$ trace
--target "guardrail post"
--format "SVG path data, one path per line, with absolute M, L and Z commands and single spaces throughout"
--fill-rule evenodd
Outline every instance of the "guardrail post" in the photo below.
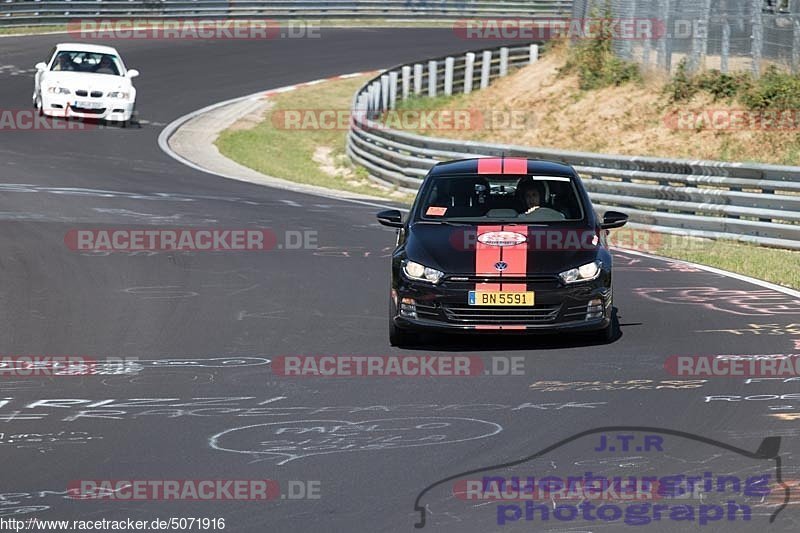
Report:
M 398 75 L 397 71 L 391 71 L 389 74 L 389 109 L 395 109 L 396 105 L 397 95 L 397 89 Z
M 402 67 L 402 98 L 406 100 L 409 96 L 410 90 L 410 83 L 411 67 L 407 65 Z
M 465 66 L 464 89 L 464 94 L 468 94 L 472 92 L 474 69 L 475 57 L 475 53 L 466 53 L 465 60 Z
M 437 88 L 437 62 L 432 60 L 428 62 L 428 97 L 435 97 Z
M 376 81 L 372 85 L 372 108 L 374 115 L 379 115 L 381 111 L 380 108 L 380 82 Z
M 482 57 L 481 72 L 480 88 L 482 89 L 488 87 L 489 83 L 492 54 L 492 51 L 483 51 Z
M 502 77 L 507 75 L 508 67 L 509 49 L 506 47 L 502 47 L 500 50 L 500 57 L 499 76 Z
M 389 90 L 389 76 L 386 74 L 380 76 L 381 96 L 381 112 L 388 110 Z
M 423 80 L 423 65 L 418 63 L 414 65 L 413 69 L 414 73 L 414 94 L 417 95 L 421 94 L 422 90 Z
M 529 54 L 529 63 L 532 64 L 538 61 L 539 57 L 539 46 L 535 44 L 531 44 L 533 45 L 530 45 Z
M 454 67 L 454 57 L 447 57 L 445 60 L 445 66 L 444 93 L 447 97 L 452 95 Z

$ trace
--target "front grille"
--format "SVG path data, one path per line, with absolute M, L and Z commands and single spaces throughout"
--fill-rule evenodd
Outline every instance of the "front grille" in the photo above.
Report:
M 103 96 L 103 92 L 95 90 L 90 93 L 86 90 L 76 90 L 75 93 L 77 96 L 84 97 L 90 96 L 94 98 L 99 98 Z
M 480 276 L 472 275 L 462 276 L 454 275 L 445 277 L 445 281 L 461 282 L 468 283 L 513 283 L 517 284 L 526 283 L 547 283 L 558 282 L 558 277 L 549 275 L 529 276 Z
M 88 114 L 95 114 L 99 115 L 104 113 L 106 110 L 105 108 L 97 109 L 93 109 L 83 108 L 78 106 L 74 105 L 70 105 L 70 108 L 78 112 Z
M 553 322 L 557 317 L 561 305 L 538 305 L 531 307 L 462 306 L 454 305 L 444 305 L 443 310 L 448 322 L 467 324 L 531 324 Z

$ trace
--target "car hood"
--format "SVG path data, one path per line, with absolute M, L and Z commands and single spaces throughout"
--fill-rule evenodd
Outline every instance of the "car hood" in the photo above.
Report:
M 57 85 L 72 89 L 82 89 L 107 91 L 116 90 L 125 90 L 132 86 L 130 79 L 122 76 L 118 76 L 103 74 L 99 74 L 72 72 L 49 71 L 44 73 L 42 80 L 43 85 Z
M 600 246 L 595 230 L 587 226 L 570 226 L 552 227 L 517 225 L 463 225 L 456 226 L 439 223 L 416 223 L 409 227 L 406 249 L 408 258 L 449 274 L 498 276 L 500 271 L 496 266 L 504 267 L 503 276 L 520 276 L 553 275 L 596 260 Z

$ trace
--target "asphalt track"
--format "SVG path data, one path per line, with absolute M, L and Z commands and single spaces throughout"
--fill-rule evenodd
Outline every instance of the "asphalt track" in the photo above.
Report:
M 622 253 L 616 254 L 615 297 L 623 335 L 607 346 L 572 337 L 449 339 L 404 352 L 387 346 L 388 258 L 394 235 L 374 222 L 374 207 L 230 181 L 184 167 L 159 150 L 156 137 L 166 122 L 206 105 L 260 90 L 348 72 L 369 70 L 468 48 L 448 30 L 335 29 L 323 31 L 322 38 L 257 42 L 117 42 L 129 66 L 143 72 L 137 81 L 141 128 L 78 131 L 0 131 L 0 245 L 2 354 L 77 354 L 101 360 L 108 357 L 139 358 L 145 368 L 133 375 L 9 378 L 0 380 L 0 518 L 153 520 L 174 517 L 224 517 L 227 531 L 410 531 L 420 515 L 413 508 L 420 491 L 449 476 L 518 460 L 580 432 L 606 426 L 647 426 L 682 431 L 754 452 L 765 435 L 781 436 L 782 477 L 798 478 L 798 395 L 797 381 L 712 378 L 704 383 L 673 383 L 663 364 L 669 355 L 784 354 L 798 352 L 800 303 L 792 296 L 671 262 Z M 231 253 L 92 254 L 69 251 L 63 237 L 70 229 L 144 226 L 247 228 L 317 231 L 319 249 Z M 428 378 L 292 378 L 273 375 L 263 359 L 292 354 L 411 354 L 522 357 L 525 375 Z M 71 479 L 263 479 L 320 481 L 320 499 L 260 501 L 74 501 L 63 496 Z M 552 450 L 525 471 L 580 475 L 586 468 L 634 474 L 637 467 L 682 472 L 700 465 L 717 473 L 753 472 L 758 461 L 720 448 L 668 435 L 666 452 L 603 454 L 576 443 Z M 429 531 L 620 531 L 631 527 L 603 521 L 520 522 L 498 526 L 495 505 L 460 501 L 440 485 L 422 496 Z M 0 74 L 0 109 L 28 109 L 32 84 L 30 70 L 62 36 L 0 38 Z M 791 504 L 770 525 L 765 519 L 776 507 L 754 512 L 752 521 L 738 524 L 740 530 L 797 531 L 800 519 Z M 643 528 L 655 531 L 694 530 L 698 525 L 663 519 Z M 561 381 L 563 390 L 541 390 L 540 381 Z M 723 520 L 703 527 L 711 531 L 736 529 Z M 726 395 L 742 401 L 706 400 L 713 395 Z M 193 360 L 188 364 L 153 364 L 174 359 Z

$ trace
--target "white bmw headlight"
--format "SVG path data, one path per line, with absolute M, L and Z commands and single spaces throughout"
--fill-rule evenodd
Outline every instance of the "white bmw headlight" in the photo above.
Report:
M 71 94 L 70 90 L 64 87 L 56 86 L 52 86 L 47 88 L 47 92 L 51 94 Z
M 559 274 L 560 278 L 567 284 L 582 282 L 596 279 L 600 275 L 602 264 L 599 260 L 594 262 L 583 265 L 579 267 L 568 270 Z
M 110 98 L 114 98 L 127 99 L 131 96 L 129 92 L 121 91 L 112 91 L 114 92 L 110 92 L 106 95 Z
M 419 281 L 423 281 L 433 283 L 438 283 L 444 275 L 441 271 L 431 268 L 409 260 L 405 260 L 403 263 L 403 271 L 408 278 Z

